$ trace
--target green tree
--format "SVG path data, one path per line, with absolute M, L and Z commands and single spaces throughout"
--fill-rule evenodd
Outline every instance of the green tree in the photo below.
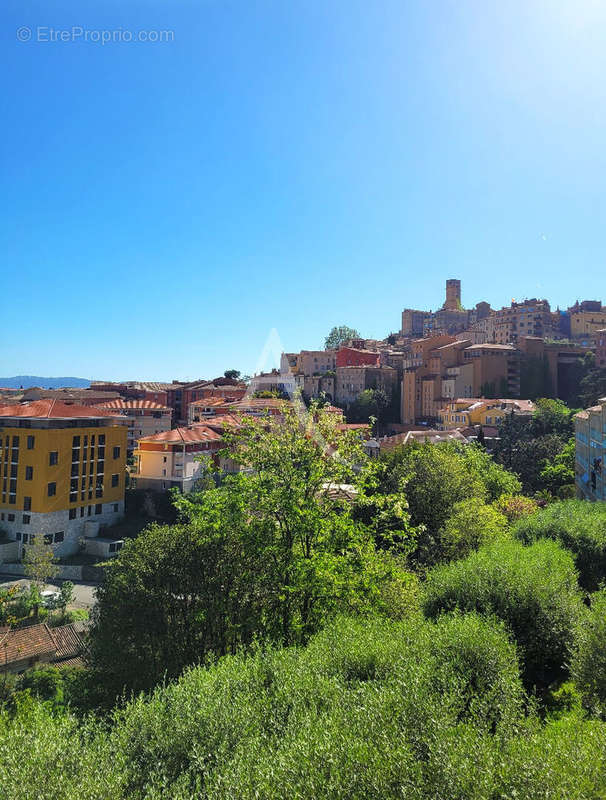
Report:
M 445 557 L 440 544 L 441 532 L 456 503 L 475 498 L 483 502 L 491 502 L 503 494 L 519 492 L 520 483 L 516 477 L 499 465 L 479 446 L 461 446 L 451 443 L 429 444 L 414 443 L 393 450 L 379 459 L 384 467 L 377 475 L 382 491 L 390 495 L 404 490 L 408 505 L 412 526 L 417 530 L 417 548 L 413 557 L 415 561 L 423 565 L 436 563 Z
M 73 602 L 74 592 L 74 584 L 70 581 L 65 581 L 61 584 L 60 591 L 60 595 L 58 601 L 58 605 L 64 615 L 68 605 Z
M 40 593 L 49 581 L 57 575 L 58 569 L 52 547 L 45 544 L 42 534 L 31 535 L 30 543 L 25 549 L 23 557 L 24 570 L 26 575 L 30 578 L 33 584 L 32 589 L 32 596 L 35 615 L 38 616 L 40 604 Z
M 427 615 L 433 618 L 444 612 L 460 611 L 465 612 L 473 611 L 498 617 L 508 626 L 520 649 L 524 682 L 527 688 L 545 692 L 551 683 L 566 676 L 575 630 L 582 616 L 582 604 L 572 555 L 552 541 L 542 540 L 526 548 L 514 540 L 503 539 L 474 552 L 466 559 L 436 568 L 429 573 L 425 587 L 424 608 Z
M 324 345 L 326 350 L 333 349 L 337 349 L 346 341 L 353 338 L 359 338 L 360 336 L 357 330 L 344 325 L 342 326 L 337 326 L 333 327 L 328 335 L 325 339 Z
M 375 610 L 401 617 L 415 605 L 416 581 L 391 553 L 376 549 L 373 531 L 352 518 L 350 500 L 342 498 L 338 486 L 353 479 L 358 459 L 364 459 L 357 437 L 339 433 L 330 416 L 317 412 L 302 420 L 287 411 L 284 422 L 247 420 L 237 430 L 225 432 L 226 455 L 246 470 L 226 479 L 220 487 L 203 492 L 193 500 L 183 495 L 176 500 L 183 522 L 177 526 L 152 526 L 127 544 L 107 569 L 105 581 L 99 589 L 91 637 L 92 665 L 113 693 L 124 687 L 149 688 L 166 674 L 169 678 L 209 654 L 223 654 L 251 644 L 255 637 L 283 644 L 301 643 L 336 613 L 365 613 Z
M 224 375 L 225 378 L 235 380 L 239 379 L 241 374 L 239 370 L 233 369 L 227 369 L 229 370 L 225 370 Z
M 555 495 L 569 494 L 571 490 L 574 490 L 575 478 L 575 440 L 572 436 L 562 450 L 554 456 L 553 460 L 545 462 L 539 476 L 542 485 L 549 491 Z

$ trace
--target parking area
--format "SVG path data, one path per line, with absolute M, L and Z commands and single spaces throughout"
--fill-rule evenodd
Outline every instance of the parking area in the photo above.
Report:
M 80 582 L 74 582 L 74 601 L 70 604 L 69 609 L 91 609 L 95 603 L 94 591 L 97 584 Z M 25 578 L 12 578 L 8 576 L 2 576 L 0 573 L 0 589 L 6 589 L 14 586 L 25 587 L 29 585 L 30 581 Z M 62 582 L 51 582 L 46 585 L 45 589 L 58 591 Z

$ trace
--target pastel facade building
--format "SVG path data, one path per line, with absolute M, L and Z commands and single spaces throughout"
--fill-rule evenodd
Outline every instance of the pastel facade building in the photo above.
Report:
M 0 527 L 5 535 L 0 548 L 0 561 L 19 559 L 34 537 L 43 536 L 44 542 L 52 547 L 56 555 L 62 557 L 77 553 L 88 539 L 96 538 L 102 529 L 119 521 L 124 511 L 125 471 L 127 432 L 125 421 L 108 411 L 45 399 L 29 403 L 0 407 Z
M 171 488 L 177 488 L 185 494 L 196 488 L 196 483 L 204 474 L 206 467 L 212 461 L 216 461 L 218 452 L 222 447 L 222 436 L 217 431 L 203 425 L 198 425 L 190 428 L 181 427 L 140 439 L 135 452 L 135 468 L 131 475 L 133 486 L 139 489 L 151 489 L 157 491 L 165 491 Z
M 580 412 L 575 417 L 575 483 L 578 498 L 594 501 L 606 501 L 606 398 L 601 398 L 597 405 Z

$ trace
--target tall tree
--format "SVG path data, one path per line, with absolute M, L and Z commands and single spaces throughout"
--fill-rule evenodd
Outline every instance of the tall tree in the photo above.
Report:
M 243 466 L 243 471 L 225 479 L 220 487 L 200 493 L 193 499 L 183 495 L 176 500 L 183 521 L 178 526 L 153 526 L 127 545 L 107 569 L 105 581 L 99 589 L 91 640 L 92 664 L 113 693 L 125 686 L 136 689 L 149 688 L 165 674 L 171 678 L 206 654 L 227 654 L 259 637 L 283 644 L 302 643 L 328 619 L 339 613 L 377 610 L 401 616 L 414 601 L 416 582 L 395 556 L 376 547 L 372 529 L 352 517 L 349 489 L 342 484 L 352 482 L 365 458 L 357 437 L 339 432 L 330 415 L 315 408 L 310 416 L 287 413 L 283 423 L 269 419 L 245 421 L 239 429 L 225 433 L 225 455 Z M 405 508 L 400 515 L 406 525 Z
M 337 349 L 346 341 L 353 338 L 359 338 L 360 334 L 354 329 L 347 326 L 334 326 L 325 340 L 325 349 Z

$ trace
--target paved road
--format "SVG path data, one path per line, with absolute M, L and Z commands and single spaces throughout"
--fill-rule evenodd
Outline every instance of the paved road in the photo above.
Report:
M 95 602 L 94 591 L 96 584 L 80 582 L 74 583 L 74 600 L 68 608 L 75 609 L 83 608 L 88 609 L 92 608 Z M 0 573 L 0 589 L 10 588 L 12 586 L 26 586 L 30 583 L 28 579 L 20 578 L 15 579 L 8 576 L 2 576 Z M 55 583 L 48 583 L 46 589 L 50 590 L 59 589 L 61 584 Z

